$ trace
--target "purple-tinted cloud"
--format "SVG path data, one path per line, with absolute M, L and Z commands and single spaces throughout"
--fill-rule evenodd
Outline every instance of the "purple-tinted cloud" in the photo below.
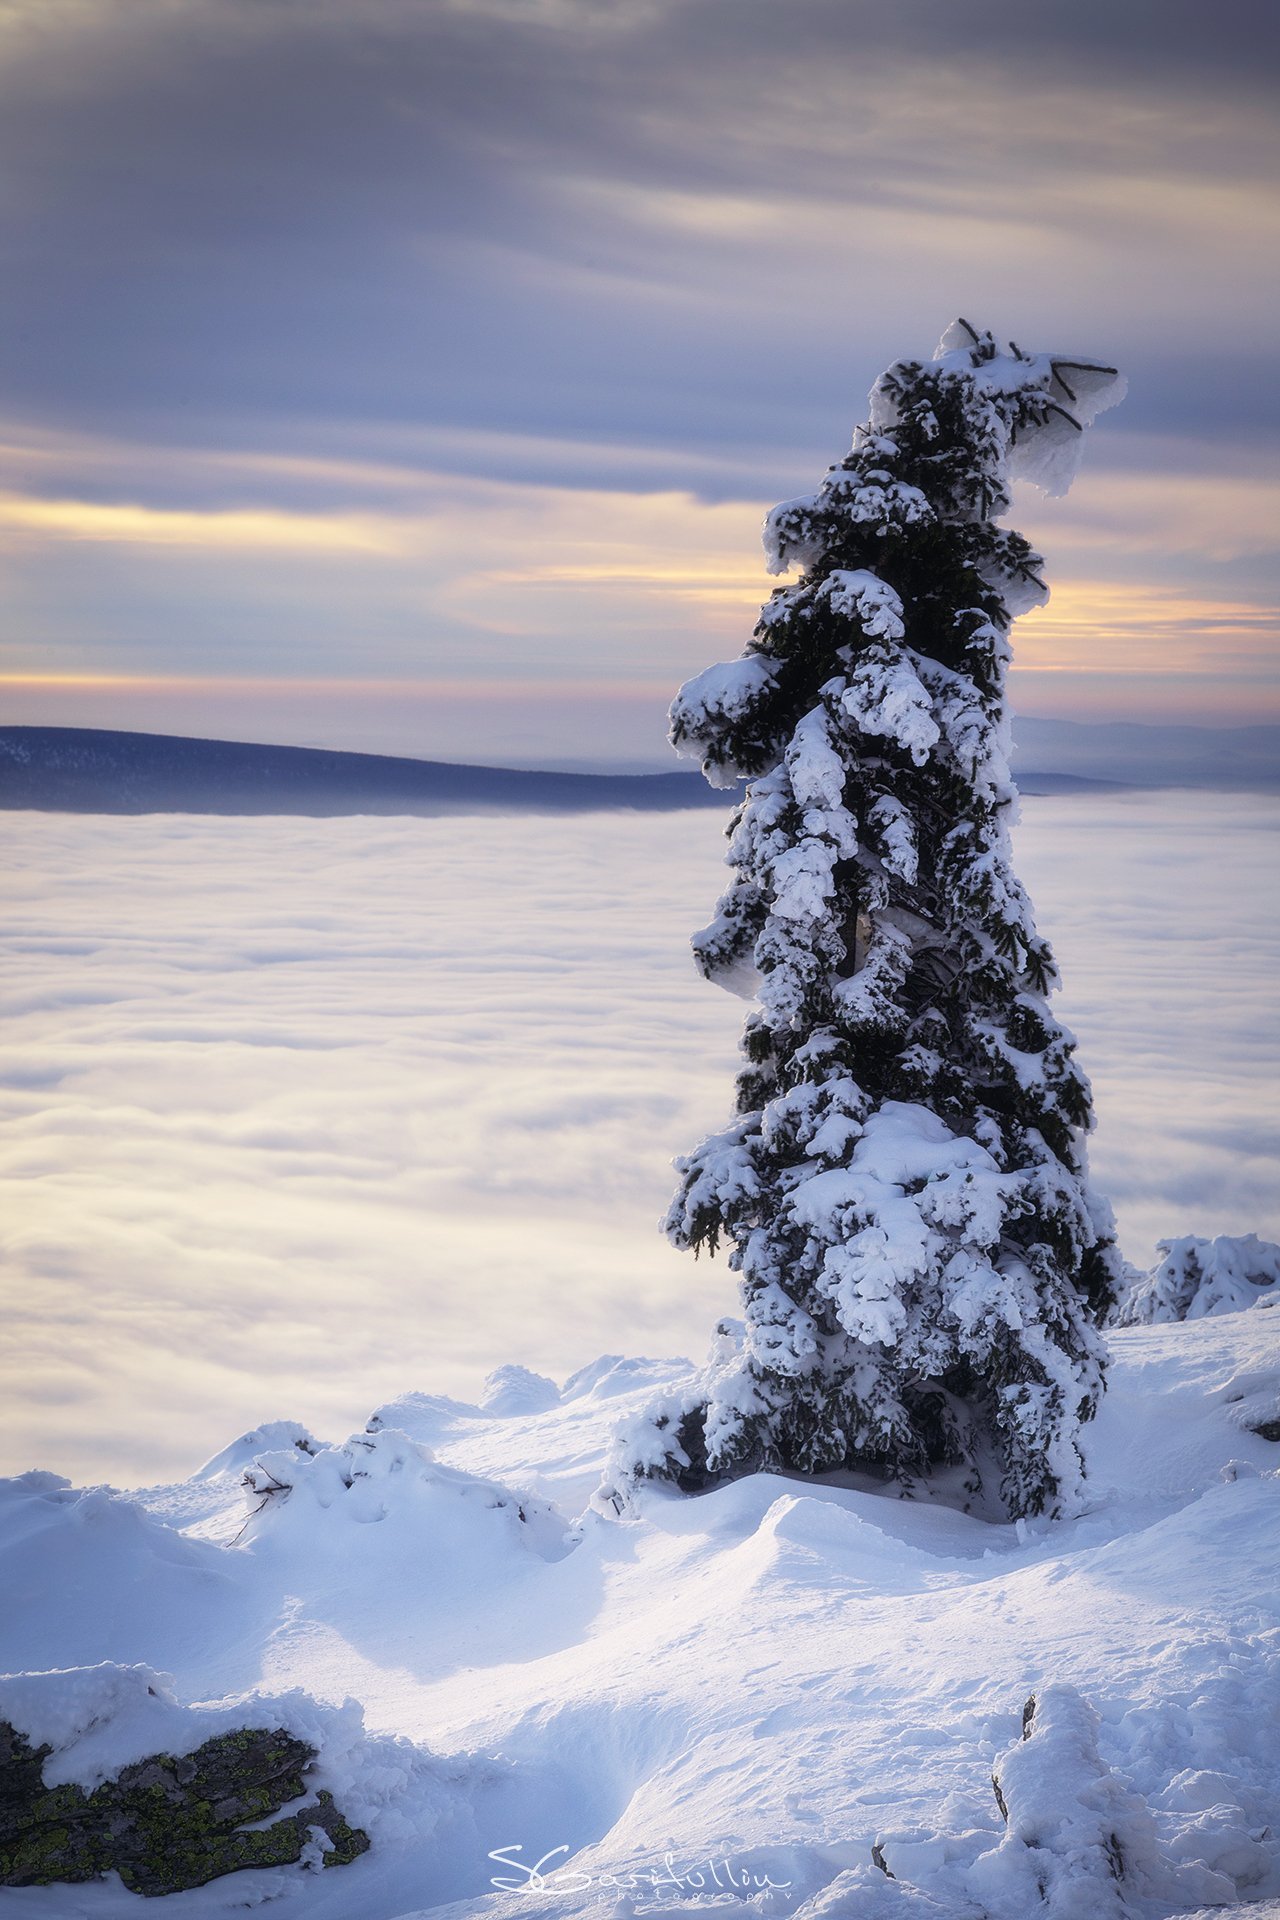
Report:
M 721 817 L 711 812 L 654 816 L 314 821 L 10 816 L 7 948 L 0 965 L 3 1248 L 11 1285 L 0 1437 L 7 1467 L 146 1477 L 187 1470 L 236 1428 L 288 1408 L 318 1431 L 344 1431 L 376 1402 L 413 1386 L 472 1395 L 491 1366 L 513 1359 L 559 1376 L 603 1351 L 695 1352 L 737 1296 L 723 1261 L 694 1263 L 665 1246 L 655 1223 L 670 1193 L 669 1159 L 725 1118 L 743 1007 L 699 980 L 686 944 L 723 883 Z M 1064 972 L 1063 1007 L 1097 1092 L 1096 1176 L 1118 1207 L 1124 1250 L 1146 1264 L 1159 1234 L 1280 1231 L 1273 1160 L 1279 1061 L 1272 1009 L 1275 920 L 1275 798 L 1164 794 L 1028 802 L 1015 853 Z M 58 1395 L 56 1435 L 38 1414 Z
M 957 310 L 1023 341 L 1107 354 L 1131 373 L 1130 401 L 1089 450 L 1098 499 L 1045 525 L 1051 579 L 1068 586 L 1115 578 L 1244 608 L 1255 625 L 1280 598 L 1275 553 L 1243 503 L 1244 543 L 1222 535 L 1227 489 L 1275 479 L 1276 403 L 1269 367 L 1275 310 L 1273 11 L 1259 6 L 1028 7 L 745 0 L 468 0 L 315 0 L 43 1 L 9 8 L 0 49 L 0 226 L 7 262 L 0 303 L 10 349 L 0 398 L 14 649 L 59 671 L 383 676 L 472 672 L 653 677 L 727 649 L 716 630 L 680 612 L 655 658 L 649 604 L 565 607 L 563 638 L 548 634 L 545 599 L 503 609 L 505 651 L 458 625 L 456 600 L 390 559 L 337 572 L 346 537 L 312 568 L 325 529 L 379 521 L 367 554 L 403 550 L 394 522 L 435 510 L 443 480 L 530 488 L 521 524 L 480 504 L 450 527 L 456 569 L 478 574 L 509 529 L 518 569 L 538 536 L 576 547 L 589 540 L 599 498 L 689 494 L 706 507 L 765 503 L 810 484 L 842 449 L 877 370 L 902 353 L 925 353 Z M 226 548 L 217 563 L 183 570 L 159 541 L 86 545 L 90 507 L 115 513 L 318 516 L 280 568 L 229 550 L 230 521 L 192 531 L 192 549 Z M 1198 481 L 1214 494 L 1214 535 L 1187 532 Z M 567 490 L 552 527 L 538 504 L 549 487 Z M 745 578 L 758 562 L 751 532 L 736 563 Z M 1129 513 L 1150 474 L 1165 488 Z M 1175 502 L 1164 482 L 1194 476 Z

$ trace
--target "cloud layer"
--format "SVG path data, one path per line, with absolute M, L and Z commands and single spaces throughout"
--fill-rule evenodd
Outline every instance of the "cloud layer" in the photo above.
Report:
M 11 347 L 0 405 L 0 560 L 13 609 L 2 663 L 9 672 L 244 676 L 644 678 L 678 656 L 682 672 L 715 652 L 731 604 L 741 637 L 754 605 L 761 508 L 813 482 L 842 450 L 874 374 L 902 354 L 925 354 L 957 311 L 1024 342 L 1107 355 L 1132 376 L 1125 413 L 1097 434 L 1077 503 L 1031 519 L 1075 612 L 1049 665 L 1027 644 L 1039 711 L 1175 712 L 1206 696 L 1221 719 L 1277 703 L 1276 383 L 1268 377 L 1276 302 L 1274 10 L 1257 3 L 1048 7 L 755 0 L 321 0 L 11 0 L 0 21 L 0 232 L 8 265 L 0 306 Z M 1132 681 L 1097 663 L 1116 626 Z M 69 717 L 52 681 L 38 719 Z
M 500 425 L 602 438 L 627 420 L 639 438 L 794 441 L 797 405 L 812 420 L 837 366 L 929 345 L 957 301 L 1000 307 L 977 317 L 1018 332 L 1094 318 L 1109 353 L 1139 346 L 1156 377 L 1131 414 L 1170 425 L 1160 402 L 1257 428 L 1256 405 L 1229 376 L 1242 354 L 1264 345 L 1270 139 L 1266 75 L 1275 22 L 1262 4 L 1115 9 L 950 8 L 929 0 L 889 10 L 804 0 L 784 11 L 734 0 L 524 6 L 381 0 L 363 6 L 140 1 L 19 10 L 8 31 L 7 172 L 15 180 L 25 309 L 59 325 L 24 340 L 25 379 L 52 404 L 267 408 L 307 417 Z M 66 287 L 92 278 L 100 297 L 67 365 Z M 751 418 L 739 406 L 749 355 L 757 371 Z
M 758 534 L 769 497 L 716 499 L 699 493 L 694 461 L 680 490 L 588 486 L 580 472 L 557 484 L 366 462 L 168 451 L 94 439 L 16 434 L 0 447 L 0 559 L 15 617 L 0 647 L 0 680 L 13 722 L 145 726 L 164 682 L 182 732 L 251 734 L 252 688 L 278 683 L 273 739 L 449 755 L 451 734 L 403 705 L 403 688 L 486 682 L 496 697 L 513 681 L 566 690 L 575 679 L 617 689 L 621 734 L 627 687 L 646 686 L 653 709 L 647 751 L 661 751 L 664 710 L 674 687 L 716 655 L 737 654 L 770 590 Z M 1231 477 L 1191 472 L 1154 483 L 1141 465 L 1085 478 L 1065 504 L 1025 495 L 1014 518 L 1047 552 L 1052 601 L 1017 626 L 1016 698 L 1030 712 L 1235 720 L 1280 717 L 1279 611 L 1267 577 L 1280 491 L 1260 469 Z M 316 725 L 315 681 L 344 682 L 377 730 L 357 735 L 340 712 Z M 533 729 L 522 749 L 560 758 L 580 750 L 579 729 L 566 718 L 557 730 Z M 484 759 L 522 751 L 492 724 L 465 750 Z M 815 469 L 775 476 L 779 495 L 817 480 Z M 293 689 L 293 711 L 279 709 L 279 686 Z
M 720 887 L 718 815 L 332 822 L 10 815 L 9 926 L 2 963 L 3 1253 L 12 1278 L 0 1437 L 8 1470 L 40 1462 L 85 1477 L 146 1478 L 185 1471 L 240 1427 L 285 1413 L 342 1432 L 370 1406 L 412 1386 L 473 1396 L 485 1371 L 509 1359 L 560 1375 L 603 1351 L 701 1352 L 714 1317 L 735 1305 L 730 1274 L 667 1249 L 653 1224 L 669 1196 L 669 1160 L 724 1118 L 742 1007 L 697 979 L 686 945 Z M 1276 801 L 1163 794 L 1027 803 L 1017 853 L 1068 982 L 1062 1012 L 1077 1030 L 1102 1117 L 1094 1165 L 1118 1208 L 1125 1251 L 1145 1264 L 1160 1233 L 1256 1230 L 1280 1238 L 1275 1192 L 1280 1045 L 1271 1011 Z

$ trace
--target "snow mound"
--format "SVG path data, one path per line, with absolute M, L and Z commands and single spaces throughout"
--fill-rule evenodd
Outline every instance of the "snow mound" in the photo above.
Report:
M 551 1379 L 519 1365 L 506 1365 L 489 1374 L 485 1381 L 481 1404 L 483 1411 L 495 1416 L 504 1417 L 541 1413 L 558 1404 L 561 1397 L 559 1389 Z
M 865 1870 L 842 1877 L 822 1896 L 799 1911 L 808 1920 L 836 1920 L 839 1915 L 936 1913 L 982 1920 L 1021 1920 L 1035 1914 L 1050 1920 L 1142 1920 L 1150 1914 L 1187 1913 L 1193 1906 L 1234 1902 L 1237 1884 L 1229 1865 L 1245 1882 L 1265 1871 L 1262 1829 L 1246 1832 L 1250 1818 L 1239 1805 L 1240 1785 L 1221 1775 L 1179 1774 L 1152 1806 L 1100 1752 L 1101 1716 L 1074 1687 L 1050 1682 L 1026 1702 L 1020 1739 L 997 1761 L 991 1784 L 1005 1831 L 994 1847 L 982 1829 L 952 1833 L 901 1832 L 883 1835 L 873 1844 L 872 1861 L 901 1891 L 877 1890 Z M 1179 1816 L 1212 1806 L 1212 1813 L 1196 1824 Z
M 1273 1305 L 1279 1297 L 1280 1245 L 1261 1240 L 1256 1234 L 1208 1239 L 1190 1235 L 1158 1242 L 1159 1261 L 1149 1274 L 1138 1275 L 1116 1314 L 1118 1325 L 1145 1325 L 1174 1322 L 1237 1311 L 1255 1305 Z
M 264 1449 L 288 1450 L 299 1456 L 313 1455 L 324 1445 L 301 1423 L 285 1420 L 265 1423 L 243 1434 L 210 1458 L 192 1477 L 195 1481 L 207 1481 L 228 1473 L 242 1473 Z
M 865 1920 L 865 1916 L 951 1916 L 953 1920 L 1022 1920 L 1037 1914 L 1048 1920 L 1140 1920 L 1152 1914 L 1186 1913 L 1193 1904 L 1227 1904 L 1235 1899 L 1235 1881 L 1206 1862 L 1185 1830 L 1166 1838 L 1174 1822 L 1158 1813 L 1099 1752 L 1100 1715 L 1074 1687 L 1051 1682 L 1025 1703 L 1021 1738 L 998 1760 L 990 1782 L 1005 1831 L 994 1847 L 983 1827 L 951 1833 L 905 1831 L 880 1835 L 872 1847 L 872 1861 L 882 1880 L 865 1867 L 844 1874 L 797 1912 L 796 1920 Z M 1226 1807 L 1218 1806 L 1218 1847 L 1206 1831 L 1210 1853 L 1237 1846 Z M 1177 1782 L 1162 1796 L 1166 1806 L 1179 1806 Z M 1237 1866 L 1244 1866 L 1247 1847 L 1235 1854 Z M 1193 1790 L 1192 1806 L 1205 1797 Z
M 1047 1913 L 1089 1920 L 1130 1912 L 1129 1893 L 1168 1901 L 1182 1893 L 1197 1901 L 1231 1896 L 1232 1889 L 1207 1870 L 1180 1875 L 1160 1853 L 1154 1820 L 1148 1807 L 1102 1759 L 1098 1749 L 1099 1716 L 1074 1688 L 1059 1684 L 1045 1687 L 1024 1709 L 1024 1737 L 998 1764 L 993 1784 L 1008 1830 L 1000 1848 L 978 1859 L 969 1877 L 974 1889 L 991 1893 L 1011 1911 L 1034 1910 L 1038 1895 Z
M 332 1524 L 370 1525 L 388 1521 L 429 1526 L 435 1534 L 449 1535 L 448 1507 L 496 1515 L 510 1537 L 549 1560 L 569 1551 L 567 1521 L 547 1502 L 437 1462 L 428 1446 L 393 1428 L 380 1427 L 376 1432 L 355 1434 L 339 1447 L 326 1447 L 310 1455 L 291 1448 L 260 1453 L 244 1475 L 244 1488 L 251 1505 L 250 1526 L 285 1524 L 313 1531 L 319 1515 L 331 1516 Z
M 174 1692 L 172 1678 L 143 1664 L 123 1665 L 108 1661 L 85 1667 L 0 1676 L 0 1715 L 35 1745 L 53 1748 L 42 1769 L 46 1786 L 73 1783 L 89 1792 L 127 1766 L 159 1753 L 181 1756 L 192 1752 L 211 1737 L 240 1728 L 280 1728 L 316 1747 L 344 1758 L 363 1735 L 362 1713 L 354 1700 L 336 1708 L 317 1702 L 298 1689 L 279 1695 L 256 1693 L 213 1704 L 182 1705 Z

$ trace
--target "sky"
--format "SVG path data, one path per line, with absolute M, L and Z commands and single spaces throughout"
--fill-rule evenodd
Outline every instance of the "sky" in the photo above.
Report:
M 740 1309 L 727 1261 L 677 1253 L 656 1229 L 673 1191 L 672 1161 L 726 1119 L 744 1005 L 700 979 L 687 948 L 723 883 L 722 817 L 707 812 L 325 820 L 10 814 L 4 840 L 5 935 L 0 967 L 0 1260 L 8 1285 L 0 1390 L 0 1474 L 37 1466 L 122 1485 L 178 1476 L 263 1419 L 298 1418 L 332 1441 L 361 1426 L 372 1406 L 410 1389 L 477 1399 L 486 1373 L 511 1361 L 560 1379 L 604 1353 L 702 1358 L 717 1318 Z M 1115 1206 L 1122 1252 L 1145 1270 L 1164 1235 L 1280 1234 L 1280 1029 L 1272 1011 L 1280 894 L 1273 883 L 1280 797 L 1169 792 L 1026 799 L 1014 851 L 1064 975 L 1057 1011 L 1076 1033 L 1099 1119 L 1090 1154 L 1096 1183 Z
M 1089 354 L 1126 370 L 1130 397 L 1091 432 L 1083 474 L 1066 502 L 1020 494 L 1013 518 L 1046 552 L 1053 602 L 1018 627 L 1013 688 L 1020 709 L 1049 717 L 1235 723 L 1280 718 L 1280 407 L 1272 366 L 1278 297 L 1277 10 L 1259 0 L 1072 0 L 895 0 L 196 0 L 0 0 L 0 338 L 0 561 L 7 612 L 0 649 L 0 714 L 14 722 L 117 726 L 498 760 L 647 760 L 662 755 L 665 706 L 681 678 L 741 649 L 766 592 L 758 524 L 773 501 L 812 487 L 845 448 L 875 374 L 896 358 L 926 356 L 956 313 L 1030 348 Z

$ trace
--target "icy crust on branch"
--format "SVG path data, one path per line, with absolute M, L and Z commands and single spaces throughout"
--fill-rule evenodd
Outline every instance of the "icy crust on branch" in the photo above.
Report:
M 1181 1321 L 1245 1309 L 1256 1304 L 1280 1301 L 1280 1247 L 1251 1234 L 1242 1237 L 1222 1236 L 1212 1240 L 1190 1235 L 1158 1242 L 1159 1260 L 1149 1274 L 1138 1274 L 1114 1316 L 1117 1325 L 1145 1325 Z
M 1013 344 L 1003 353 L 989 333 L 979 334 L 961 319 L 945 331 L 933 358 L 943 367 L 971 377 L 979 391 L 992 399 L 1001 418 L 1007 420 L 1006 403 L 1012 398 L 1017 408 L 1010 425 L 1006 467 L 1010 478 L 1025 479 L 1053 498 L 1065 495 L 1078 472 L 1083 450 L 1083 430 L 1101 413 L 1119 404 L 1127 394 L 1127 379 L 1115 369 L 1086 359 L 1062 354 L 1024 354 Z M 887 422 L 892 416 L 892 396 L 880 397 L 879 387 L 872 399 L 872 418 Z
M 671 739 L 679 752 L 700 760 L 711 783 L 726 786 L 762 771 L 790 731 L 783 712 L 791 676 L 777 671 L 798 631 L 821 643 L 834 619 L 851 622 L 855 637 L 901 639 L 902 604 L 879 576 L 878 558 L 894 559 L 914 539 L 947 544 L 999 598 L 1007 621 L 1047 600 L 1040 559 L 1020 536 L 990 524 L 1010 506 L 1010 482 L 1023 477 L 1053 496 L 1066 493 L 1078 469 L 1087 425 L 1123 398 L 1126 382 L 1116 370 L 1075 356 L 1025 353 L 957 320 L 945 333 L 932 363 L 904 362 L 885 372 L 872 391 L 870 422 L 856 431 L 850 452 L 815 493 L 781 503 L 766 517 L 763 538 L 769 572 L 805 569 L 799 585 L 781 590 L 763 611 L 753 641 L 738 661 L 718 664 L 684 685 L 671 710 Z M 877 594 L 893 608 L 887 626 L 876 620 Z M 963 529 L 980 525 L 982 539 L 965 541 Z M 848 567 L 842 547 L 857 559 Z
M 684 685 L 670 711 L 670 739 L 682 754 L 702 761 L 704 775 L 712 786 L 733 787 L 741 777 L 737 766 L 720 757 L 720 742 L 728 734 L 750 726 L 752 715 L 766 704 L 775 687 L 774 665 L 761 655 L 754 655 L 737 662 L 714 665 Z M 767 751 L 768 742 L 762 740 L 757 751 Z
M 849 570 L 837 569 L 828 576 L 821 589 L 832 612 L 855 620 L 868 638 L 881 638 L 891 641 L 902 640 L 904 633 L 902 602 L 892 588 L 867 569 Z
M 666 1230 L 681 1248 L 729 1246 L 746 1307 L 742 1342 L 707 1369 L 697 1402 L 657 1411 L 649 1433 L 632 1435 L 635 1473 L 669 1475 L 690 1488 L 761 1466 L 820 1471 L 872 1464 L 903 1485 L 941 1464 L 966 1465 L 973 1495 L 993 1466 L 1012 1513 L 1066 1510 L 1082 1497 L 1078 1434 L 1102 1392 L 1103 1351 L 1096 1330 L 1122 1277 L 1109 1209 L 1087 1186 L 1083 1140 L 1091 1121 L 1089 1089 L 1047 1001 L 1057 973 L 1012 865 L 1007 829 L 1015 805 L 1005 684 L 1012 618 L 1047 597 L 1039 558 L 1019 535 L 998 525 L 1015 472 L 1061 492 L 1074 471 L 1086 423 L 1121 397 L 1123 382 L 1105 366 L 1002 347 L 962 322 L 947 331 L 933 363 L 902 362 L 876 382 L 870 420 L 815 494 L 778 506 L 765 523 L 770 568 L 803 572 L 771 598 L 742 657 L 690 680 L 672 707 L 672 738 L 719 786 L 751 781 L 730 822 L 729 885 L 692 947 L 705 977 L 750 999 L 734 1121 L 684 1159 Z
M 890 478 L 889 473 L 874 469 L 858 482 L 847 472 L 835 469 L 818 493 L 784 502 L 772 509 L 766 519 L 763 534 L 767 570 L 774 575 L 787 572 L 794 566 L 807 566 L 820 559 L 824 550 L 823 514 L 836 511 L 845 522 L 882 538 L 933 522 L 937 515 L 921 489 Z M 886 436 L 881 444 L 886 454 L 893 450 L 893 444 Z
M 1012 341 L 1003 349 L 990 332 L 980 332 L 960 318 L 945 331 L 934 354 L 934 366 L 970 383 L 979 403 L 983 451 L 1002 472 L 981 475 L 980 486 L 995 485 L 990 499 L 1009 504 L 1001 481 L 1023 478 L 1053 498 L 1065 495 L 1076 476 L 1082 455 L 1084 428 L 1124 399 L 1128 381 L 1114 368 L 1067 354 L 1025 353 Z M 899 419 L 902 395 L 917 363 L 891 368 L 872 389 L 870 423 L 873 431 L 890 436 Z

